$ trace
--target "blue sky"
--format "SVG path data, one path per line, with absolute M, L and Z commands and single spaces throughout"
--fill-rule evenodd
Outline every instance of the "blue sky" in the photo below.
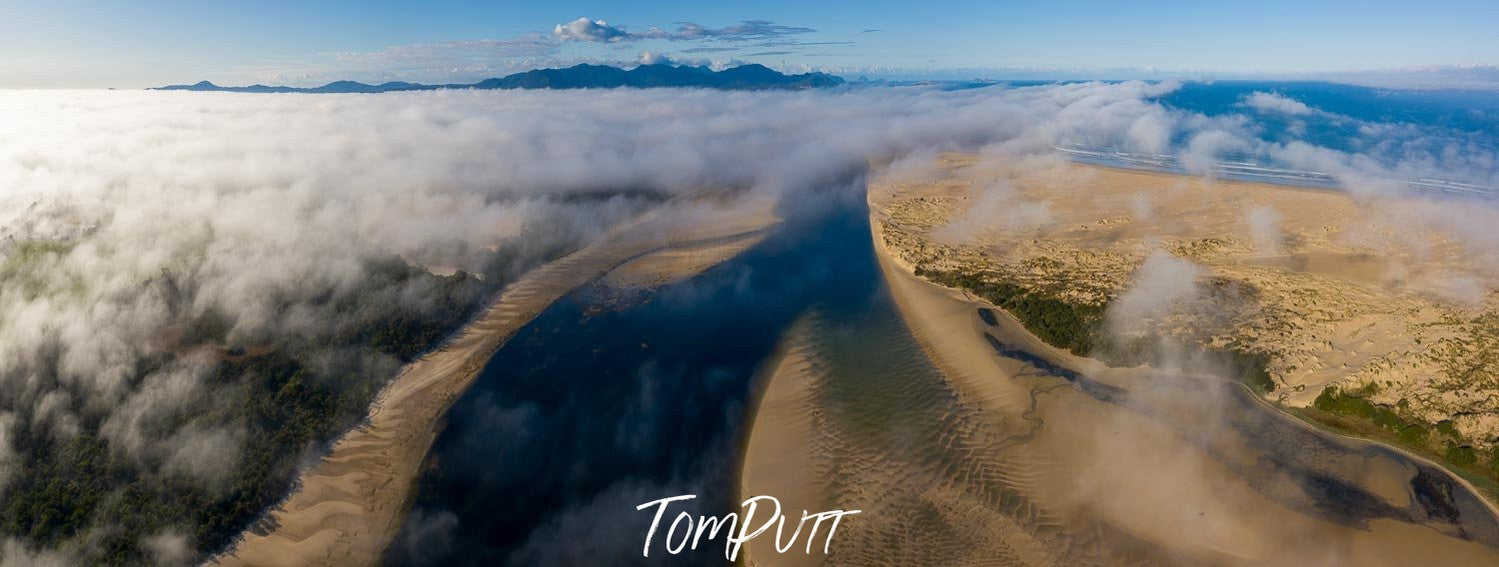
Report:
M 470 81 L 535 67 L 590 61 L 628 63 L 649 52 L 680 62 L 756 62 L 790 70 L 823 69 L 848 75 L 1019 76 L 1037 70 L 1105 75 L 1162 75 L 1184 71 L 1235 74 L 1316 72 L 1499 63 L 1499 2 L 1480 0 L 1321 2 L 1275 0 L 1231 3 L 1164 0 L 1137 3 L 1091 0 L 1032 3 L 967 1 L 811 3 L 774 0 L 740 4 L 668 1 L 640 3 L 435 0 L 426 2 L 356 1 L 19 0 L 9 1 L 0 20 L 0 87 L 137 87 L 208 79 L 227 84 L 260 83 L 311 84 L 346 78 L 365 80 Z M 556 26 L 582 18 L 607 21 L 597 35 L 558 33 Z

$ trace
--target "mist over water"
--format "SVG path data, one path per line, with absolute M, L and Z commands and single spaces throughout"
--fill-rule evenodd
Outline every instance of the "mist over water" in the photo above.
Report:
M 832 205 L 798 213 L 758 245 L 700 275 L 650 291 L 613 290 L 601 281 L 575 292 L 550 307 L 494 355 L 475 384 L 453 407 L 431 454 L 432 467 L 421 480 L 411 515 L 385 559 L 397 565 L 637 564 L 652 514 L 634 506 L 671 495 L 696 494 L 698 499 L 675 505 L 694 514 L 719 515 L 737 509 L 740 454 L 758 389 L 755 380 L 793 322 L 814 310 L 834 323 L 862 315 L 883 291 L 870 244 L 862 180 L 820 190 L 854 196 L 830 198 Z M 672 558 L 663 548 L 664 528 L 652 545 L 651 563 L 720 565 L 725 562 L 722 537 L 705 547 Z

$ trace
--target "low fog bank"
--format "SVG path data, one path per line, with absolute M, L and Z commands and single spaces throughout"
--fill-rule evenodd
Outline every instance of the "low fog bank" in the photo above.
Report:
M 900 176 L 921 179 L 925 157 L 947 150 L 977 150 L 998 158 L 1045 154 L 1061 144 L 1111 145 L 1143 151 L 1184 153 L 1196 164 L 1245 147 L 1295 158 L 1354 180 L 1438 172 L 1458 158 L 1422 153 L 1396 166 L 1325 148 L 1255 141 L 1253 123 L 1243 116 L 1210 117 L 1168 109 L 1152 100 L 1177 86 L 1134 82 L 945 92 L 920 88 L 784 93 L 655 90 L 395 93 L 376 95 L 254 95 L 148 92 L 0 92 L 0 524 L 6 560 L 42 556 L 89 562 L 184 561 L 218 547 L 284 489 L 292 471 L 352 418 L 400 365 L 452 329 L 499 286 L 533 266 L 587 243 L 621 222 L 678 196 L 722 192 L 770 193 L 792 213 L 833 181 L 871 161 L 902 164 Z M 1019 211 L 1016 222 L 1045 213 Z

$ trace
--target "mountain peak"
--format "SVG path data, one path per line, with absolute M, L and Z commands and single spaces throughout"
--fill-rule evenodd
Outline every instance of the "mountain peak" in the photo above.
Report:
M 171 85 L 152 90 L 171 90 L 276 93 L 377 93 L 381 92 L 462 88 L 477 89 L 566 89 L 589 88 L 669 88 L 676 87 L 730 90 L 795 90 L 836 86 L 843 83 L 842 78 L 822 73 L 787 75 L 758 64 L 749 64 L 718 71 L 704 67 L 664 64 L 641 65 L 628 70 L 612 66 L 583 63 L 566 68 L 549 68 L 532 70 L 470 84 L 429 85 L 401 82 L 390 82 L 374 85 L 347 80 L 335 81 L 322 86 L 309 88 L 256 85 L 245 87 L 222 87 L 205 80 L 191 85 Z

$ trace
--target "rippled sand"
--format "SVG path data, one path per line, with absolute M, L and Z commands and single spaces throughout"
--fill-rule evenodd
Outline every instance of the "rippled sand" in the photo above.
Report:
M 971 391 L 966 383 L 950 380 L 913 338 L 895 305 L 887 303 L 862 320 L 831 322 L 812 315 L 787 336 L 783 357 L 773 365 L 747 447 L 741 495 L 771 494 L 781 499 L 791 515 L 801 510 L 860 509 L 842 524 L 826 556 L 819 538 L 808 555 L 804 541 L 788 553 L 776 553 L 769 538 L 753 539 L 748 550 L 751 563 L 769 565 L 1033 565 L 1130 564 L 1146 554 L 1130 537 L 1100 525 L 1083 535 L 1070 532 L 1063 519 L 1038 502 L 1037 477 L 1054 468 L 1022 445 L 1033 427 L 1025 414 L 1028 389 Z M 982 342 L 969 359 L 994 372 L 1022 372 L 1020 364 L 985 354 Z M 963 330 L 971 330 L 972 313 L 963 306 Z
M 884 319 L 834 325 L 812 316 L 787 337 L 784 356 L 773 367 L 747 448 L 741 493 L 783 495 L 790 509 L 862 509 L 842 525 L 828 556 L 779 554 L 757 539 L 748 550 L 755 564 L 906 565 L 1116 565 L 1139 564 L 1246 565 L 1256 564 L 1499 565 L 1499 520 L 1467 487 L 1432 465 L 1381 446 L 1336 437 L 1279 414 L 1236 385 L 1207 376 L 1174 376 L 1146 369 L 1112 369 L 1046 346 L 994 306 L 918 278 L 879 245 L 883 213 L 873 196 L 873 237 L 894 306 Z
M 330 453 L 299 476 L 297 489 L 234 547 L 210 562 L 225 565 L 367 565 L 375 563 L 397 532 L 420 467 L 434 439 L 438 420 L 474 379 L 492 354 L 511 336 L 559 297 L 625 263 L 681 249 L 696 250 L 734 244 L 777 220 L 767 202 L 691 205 L 668 214 L 651 215 L 581 250 L 526 274 L 510 286 L 478 317 L 437 350 L 408 365 L 377 398 L 364 425 L 345 434 L 332 445 Z M 654 270 L 669 276 L 680 270 Z

